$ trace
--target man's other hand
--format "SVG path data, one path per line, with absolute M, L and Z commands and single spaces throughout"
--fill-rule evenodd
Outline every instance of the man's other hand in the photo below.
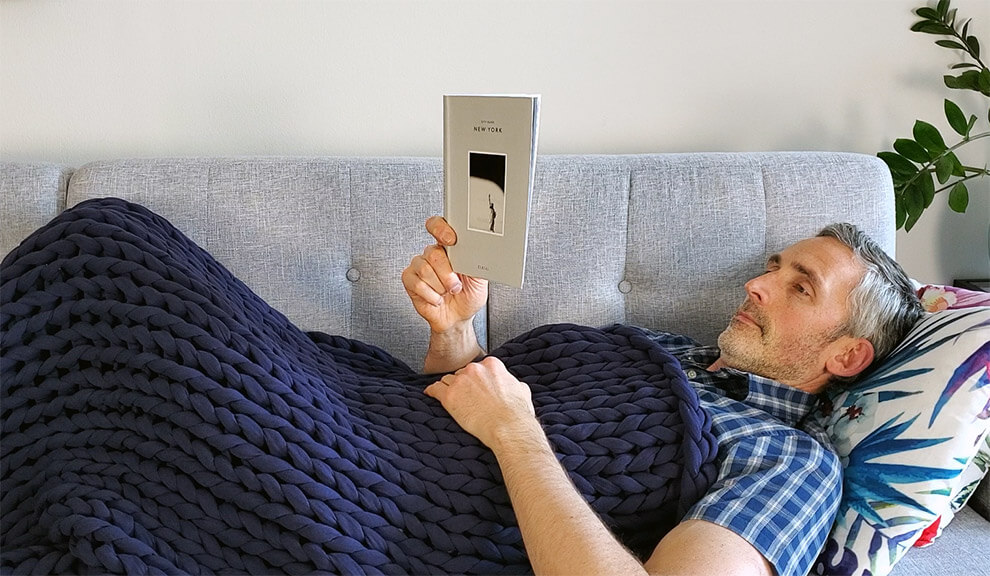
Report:
M 438 381 L 426 388 L 425 393 L 439 401 L 461 427 L 497 453 L 506 445 L 511 445 L 523 435 L 543 439 L 541 428 L 535 418 L 535 411 L 529 387 L 511 375 L 499 359 L 489 356 L 479 362 L 472 363 L 452 374 L 445 375 Z
M 403 285 L 416 310 L 429 324 L 433 333 L 444 333 L 460 324 L 471 320 L 486 302 L 488 291 L 488 281 L 453 272 L 445 247 L 456 244 L 456 233 L 442 217 L 432 216 L 426 222 L 426 229 L 437 242 L 426 247 L 422 254 L 415 256 L 401 274 Z

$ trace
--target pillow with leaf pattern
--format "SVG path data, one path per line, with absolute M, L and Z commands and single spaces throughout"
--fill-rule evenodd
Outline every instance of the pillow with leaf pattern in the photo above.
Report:
M 950 499 L 950 507 L 927 528 L 913 545 L 915 547 L 926 547 L 932 545 L 963 507 L 965 507 L 990 468 L 990 434 L 989 432 L 973 460 L 962 473 Z
M 832 391 L 815 417 L 821 419 L 844 466 L 843 494 L 834 526 L 815 567 L 814 574 L 885 576 L 935 518 L 949 511 L 963 472 L 974 458 L 988 432 L 990 404 L 990 306 L 943 311 L 928 315 L 918 323 L 895 352 L 848 389 Z
M 954 518 L 956 514 L 966 505 L 990 467 L 990 434 L 973 460 L 961 475 L 961 479 L 952 496 L 950 510 L 935 520 L 914 543 L 914 547 L 924 547 L 932 545 Z M 986 306 L 990 306 L 990 293 L 977 291 L 951 286 L 915 283 L 919 286 L 917 294 L 927 312 L 937 312 L 943 310 Z

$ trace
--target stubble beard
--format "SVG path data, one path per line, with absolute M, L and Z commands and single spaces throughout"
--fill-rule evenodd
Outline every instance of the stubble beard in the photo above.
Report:
M 751 373 L 785 383 L 800 380 L 802 376 L 815 361 L 827 339 L 817 334 L 804 334 L 786 339 L 780 336 L 775 329 L 773 322 L 766 318 L 759 309 L 746 302 L 739 309 L 754 319 L 757 326 L 743 322 L 733 317 L 728 326 L 718 337 L 718 343 L 724 365 L 745 372 Z

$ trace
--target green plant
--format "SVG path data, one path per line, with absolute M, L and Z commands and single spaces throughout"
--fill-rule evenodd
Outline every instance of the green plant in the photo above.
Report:
M 948 191 L 948 205 L 957 212 L 965 212 L 969 202 L 969 191 L 965 182 L 990 175 L 987 164 L 982 167 L 964 165 L 955 154 L 958 149 L 974 141 L 990 136 L 990 130 L 973 133 L 978 120 L 976 115 L 967 116 L 955 102 L 945 98 L 944 113 L 949 125 L 960 139 L 950 145 L 935 126 L 917 119 L 913 128 L 913 138 L 903 138 L 895 140 L 892 151 L 879 152 L 878 156 L 885 161 L 891 173 L 894 186 L 897 228 L 911 229 L 939 192 Z M 957 25 L 955 9 L 950 8 L 950 0 L 940 0 L 936 7 L 923 6 L 913 12 L 922 19 L 911 27 L 911 31 L 942 36 L 935 44 L 944 48 L 963 52 L 963 61 L 950 67 L 957 75 L 948 74 L 943 77 L 944 85 L 951 89 L 973 91 L 990 99 L 990 70 L 980 57 L 980 44 L 977 37 L 969 34 L 971 18 Z M 990 124 L 990 106 L 986 118 Z

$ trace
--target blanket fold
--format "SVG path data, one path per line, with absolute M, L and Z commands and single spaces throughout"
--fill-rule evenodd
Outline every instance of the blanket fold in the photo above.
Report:
M 116 199 L 99 199 L 71 207 L 16 248 L 0 265 L 0 568 L 3 573 L 337 573 L 341 574 L 524 573 L 531 571 L 499 469 L 491 452 L 463 430 L 422 389 L 438 377 L 418 374 L 379 348 L 340 336 L 301 332 L 166 220 L 145 208 Z M 532 389 L 538 416 L 562 464 L 585 499 L 629 548 L 644 557 L 714 480 L 716 444 L 708 420 L 676 360 L 635 328 L 618 326 L 603 329 L 561 324 L 534 329 L 491 352 Z

